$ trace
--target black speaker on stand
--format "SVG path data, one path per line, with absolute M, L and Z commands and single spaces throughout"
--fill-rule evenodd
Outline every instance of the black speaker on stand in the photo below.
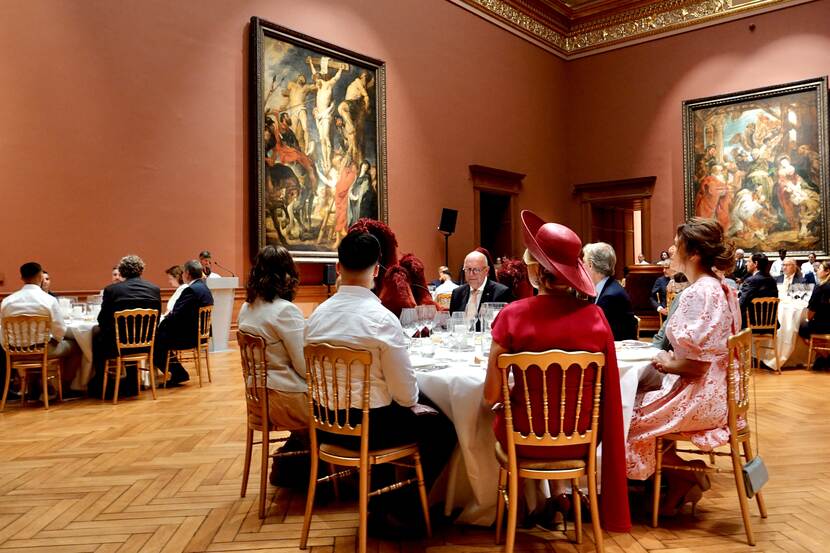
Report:
M 453 209 L 443 208 L 438 229 L 445 237 L 445 266 L 449 267 L 448 250 L 448 240 L 450 235 L 454 233 L 456 226 L 458 211 Z
M 323 277 L 323 282 L 327 287 L 327 295 L 331 297 L 331 286 L 336 285 L 337 275 L 336 268 L 334 264 L 327 264 L 324 266 Z

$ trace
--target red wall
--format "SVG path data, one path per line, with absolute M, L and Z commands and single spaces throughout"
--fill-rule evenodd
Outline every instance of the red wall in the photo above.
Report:
M 575 115 L 568 120 L 567 182 L 574 183 L 657 175 L 657 180 L 652 207 L 652 255 L 672 243 L 675 225 L 683 220 L 682 101 L 826 75 L 830 73 L 830 1 L 822 0 L 573 61 L 567 67 L 569 110 Z
M 563 172 L 564 62 L 443 0 L 304 0 L 300 1 L 150 0 L 6 0 L 0 3 L 0 119 L 0 272 L 6 275 L 0 291 L 18 288 L 17 266 L 33 258 L 48 267 L 57 290 L 98 289 L 109 281 L 110 268 L 125 253 L 139 253 L 147 263 L 146 277 L 165 285 L 163 270 L 207 248 L 222 263 L 243 274 L 248 256 L 247 184 L 247 42 L 249 17 L 255 15 L 387 62 L 389 221 L 398 234 L 401 252 L 416 251 L 431 268 L 443 261 L 443 240 L 436 230 L 442 206 L 460 209 L 458 233 L 451 238 L 451 263 L 459 266 L 465 252 L 473 247 L 473 194 L 467 165 L 486 165 L 528 174 L 520 205 L 533 207 L 546 217 L 565 216 L 569 194 Z

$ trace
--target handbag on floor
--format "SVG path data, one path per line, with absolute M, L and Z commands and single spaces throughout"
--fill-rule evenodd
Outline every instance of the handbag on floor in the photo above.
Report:
M 755 456 L 742 466 L 742 473 L 747 497 L 751 499 L 765 485 L 769 478 L 767 469 L 760 455 L 759 437 L 757 427 L 758 420 L 757 415 L 757 404 L 754 396 L 753 398 L 753 406 L 755 413 L 755 427 L 756 445 Z M 753 371 L 753 396 L 755 390 L 755 377 Z

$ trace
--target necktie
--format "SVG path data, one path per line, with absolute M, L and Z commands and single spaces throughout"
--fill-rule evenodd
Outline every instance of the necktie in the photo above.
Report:
M 471 290 L 471 294 L 466 307 L 465 314 L 465 318 L 470 319 L 475 319 L 477 312 L 477 308 L 478 296 L 480 292 L 479 290 Z

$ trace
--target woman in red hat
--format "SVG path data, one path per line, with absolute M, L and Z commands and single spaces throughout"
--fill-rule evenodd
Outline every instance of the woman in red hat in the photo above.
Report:
M 531 284 L 538 290 L 538 295 L 513 302 L 502 310 L 493 324 L 492 343 L 484 389 L 484 400 L 493 404 L 502 401 L 501 375 L 497 365 L 498 356 L 503 353 L 538 352 L 554 349 L 600 352 L 606 355 L 606 365 L 603 377 L 600 421 L 602 448 L 602 495 L 600 509 L 603 527 L 608 531 L 627 532 L 631 528 L 625 470 L 625 447 L 618 370 L 612 333 L 602 310 L 594 304 L 578 297 L 574 291 L 590 296 L 595 295 L 595 287 L 580 258 L 581 241 L 570 228 L 556 223 L 547 223 L 531 212 L 526 210 L 521 213 L 526 248 L 525 259 Z M 528 447 L 517 449 L 521 457 L 578 458 L 585 455 L 584 446 L 563 446 L 554 448 Z M 528 432 L 529 425 L 525 409 L 514 409 L 513 414 L 514 430 Z M 520 375 L 514 374 L 516 381 L 511 393 L 512 403 L 518 405 L 526 404 Z M 497 440 L 504 446 L 506 442 L 504 414 L 498 412 L 494 425 Z M 528 378 L 528 391 L 532 404 L 541 405 L 541 390 L 532 388 L 532 382 Z M 559 422 L 557 409 L 551 409 L 551 432 L 555 432 Z M 555 389 L 549 381 L 548 392 Z

